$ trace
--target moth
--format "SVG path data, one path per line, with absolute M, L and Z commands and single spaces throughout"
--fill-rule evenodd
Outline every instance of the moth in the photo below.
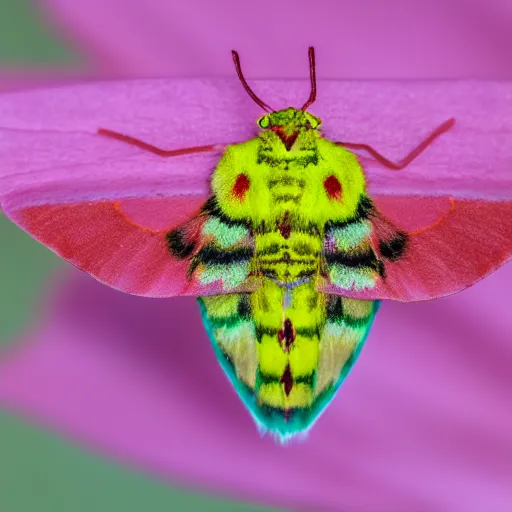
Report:
M 265 112 L 256 122 L 260 132 L 249 140 L 226 145 L 220 144 L 165 150 L 134 137 L 101 127 L 95 137 L 111 139 L 112 147 L 122 143 L 165 158 L 184 159 L 206 153 L 223 152 L 209 178 L 209 197 L 198 202 L 197 197 L 183 191 L 174 196 L 153 183 L 144 194 L 133 191 L 145 187 L 143 175 L 126 193 L 80 193 L 67 176 L 60 188 L 50 182 L 29 194 L 15 190 L 1 199 L 7 217 L 63 258 L 108 285 L 125 292 L 150 297 L 197 296 L 202 318 L 219 362 L 262 433 L 268 432 L 282 443 L 306 435 L 333 398 L 361 352 L 381 300 L 417 301 L 441 297 L 465 289 L 510 259 L 512 244 L 512 202 L 443 195 L 371 196 L 359 152 L 369 154 L 381 167 L 401 171 L 456 123 L 449 118 L 398 163 L 393 162 L 366 144 L 327 140 L 322 133 L 322 120 L 308 111 L 317 96 L 315 52 L 309 48 L 310 96 L 301 108 L 272 109 L 253 92 L 242 73 L 239 56 L 232 52 L 239 81 L 252 100 Z M 407 228 L 409 219 L 419 216 L 428 219 L 420 229 Z

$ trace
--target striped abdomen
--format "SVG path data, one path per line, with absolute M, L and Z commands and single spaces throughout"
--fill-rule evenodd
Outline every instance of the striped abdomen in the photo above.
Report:
M 252 272 L 256 275 L 261 275 L 281 283 L 296 283 L 310 278 L 319 273 L 323 239 L 319 229 L 314 225 L 302 225 L 291 220 L 289 212 L 285 212 L 275 226 L 268 227 L 264 223 L 255 230 L 254 253 L 252 264 Z
M 282 440 L 309 429 L 331 399 L 354 362 L 370 327 L 376 308 L 376 303 L 348 299 L 316 292 L 312 281 L 297 286 L 290 290 L 277 284 L 269 279 L 265 279 L 260 289 L 252 294 L 237 294 L 199 298 L 205 323 L 220 362 L 243 400 L 262 429 L 269 430 Z

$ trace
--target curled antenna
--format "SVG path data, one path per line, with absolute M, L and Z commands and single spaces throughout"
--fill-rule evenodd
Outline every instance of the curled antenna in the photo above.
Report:
M 315 53 L 313 47 L 309 47 L 308 54 L 309 58 L 310 76 L 310 80 L 311 86 L 310 95 L 308 99 L 301 109 L 303 111 L 307 110 L 310 105 L 313 104 L 316 99 L 316 74 Z
M 239 55 L 236 51 L 232 50 L 232 55 L 238 77 L 243 86 L 246 91 L 256 104 L 257 104 L 264 110 L 268 112 L 272 112 L 274 110 L 270 107 L 259 98 L 256 95 L 249 86 L 243 75 L 241 68 Z

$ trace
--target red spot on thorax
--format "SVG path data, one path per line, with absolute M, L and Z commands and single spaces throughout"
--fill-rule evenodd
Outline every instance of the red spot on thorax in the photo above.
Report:
M 342 189 L 341 184 L 335 176 L 331 175 L 324 182 L 324 187 L 329 197 L 338 201 L 341 201 L 342 195 Z
M 245 195 L 248 190 L 250 186 L 250 182 L 248 177 L 244 174 L 239 174 L 232 189 L 232 193 L 235 197 L 241 201 L 244 199 Z
M 284 323 L 283 327 L 278 333 L 278 338 L 280 343 L 284 342 L 283 350 L 286 352 L 290 352 L 290 348 L 293 343 L 295 339 L 295 332 L 292 323 L 290 319 L 286 319 Z

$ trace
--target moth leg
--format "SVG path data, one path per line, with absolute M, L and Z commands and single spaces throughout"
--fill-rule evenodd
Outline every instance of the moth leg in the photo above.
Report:
M 400 170 L 404 168 L 408 165 L 428 147 L 438 137 L 449 130 L 455 123 L 455 119 L 451 118 L 443 123 L 438 127 L 414 149 L 399 162 L 395 162 L 391 161 L 379 153 L 369 145 L 365 144 L 345 142 L 340 141 L 335 143 L 349 149 L 364 150 L 368 152 L 374 159 L 386 167 L 392 170 Z
M 133 137 L 103 128 L 98 128 L 98 134 L 104 136 L 130 144 L 163 157 L 177 156 L 196 153 L 215 151 L 218 152 L 223 152 L 226 148 L 228 144 L 218 144 L 185 148 L 173 150 L 165 150 L 157 147 Z

